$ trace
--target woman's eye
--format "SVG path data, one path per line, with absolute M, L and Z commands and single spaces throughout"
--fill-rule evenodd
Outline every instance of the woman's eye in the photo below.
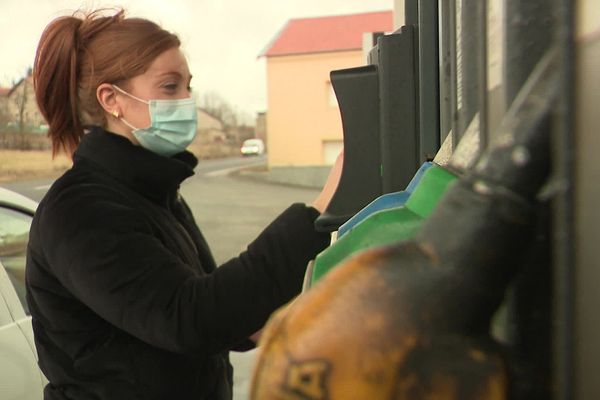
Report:
M 177 84 L 167 84 L 162 87 L 170 91 L 175 91 L 177 88 Z

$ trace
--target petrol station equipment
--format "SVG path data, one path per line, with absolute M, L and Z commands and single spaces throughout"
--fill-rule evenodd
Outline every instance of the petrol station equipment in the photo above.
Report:
M 525 255 L 534 238 L 536 219 L 536 196 L 548 177 L 550 169 L 550 117 L 557 91 L 557 52 L 549 52 L 540 63 L 505 117 L 496 143 L 465 176 L 448 190 L 433 213 L 424 223 L 414 239 L 366 251 L 335 269 L 312 289 L 275 315 L 264 331 L 253 382 L 252 399 L 390 399 L 439 398 L 469 400 L 481 399 L 500 400 L 509 398 L 509 376 L 506 356 L 490 335 L 490 321 L 503 299 L 506 288 L 523 267 Z
M 423 222 L 431 213 L 447 190 L 464 171 L 462 166 L 473 164 L 478 153 L 471 150 L 479 146 L 479 138 L 477 130 L 471 130 L 463 139 L 447 165 L 444 157 L 437 158 L 432 162 L 423 164 L 405 191 L 381 196 L 368 206 L 364 208 L 341 227 L 342 235 L 338 234 L 338 239 L 328 248 L 319 254 L 314 262 L 309 265 L 307 272 L 311 285 L 323 277 L 326 273 L 351 255 L 370 248 L 388 244 L 413 237 Z M 381 204 L 385 204 L 390 196 L 397 198 L 405 198 L 404 202 L 393 207 L 380 208 Z M 350 225 L 349 230 L 346 235 L 345 225 Z M 446 140 L 452 140 L 451 135 Z
M 587 132 L 580 143 L 594 143 L 590 107 L 599 92 L 578 81 L 582 102 L 573 108 L 574 64 L 590 83 L 597 81 L 590 65 L 597 65 L 598 41 L 592 39 L 577 47 L 585 57 L 574 58 L 573 2 L 565 0 L 405 0 L 406 25 L 390 35 L 380 36 L 367 66 L 332 73 L 332 82 L 339 101 L 344 129 L 345 163 L 341 182 L 329 209 L 317 223 L 318 229 L 337 233 L 338 239 L 316 259 L 339 252 L 325 268 L 310 279 L 308 291 L 274 317 L 266 327 L 253 382 L 253 398 L 272 399 L 415 398 L 419 397 L 507 399 L 515 400 L 593 398 L 599 391 L 586 366 L 595 364 L 584 352 L 594 348 L 599 324 L 592 321 L 594 306 L 585 300 L 599 297 L 584 278 L 596 276 L 597 258 L 587 237 L 575 234 L 575 227 L 598 231 L 585 221 L 593 212 L 593 162 L 574 158 L 573 132 Z M 386 223 L 378 214 L 406 210 L 408 203 L 385 204 L 391 192 L 399 196 L 421 165 L 432 160 L 441 142 L 451 135 L 452 149 L 455 153 L 470 131 L 480 139 L 470 159 L 478 164 L 444 169 L 455 177 L 441 192 L 429 215 L 424 212 L 418 224 L 399 223 L 393 232 L 382 233 Z M 363 230 L 362 238 L 379 237 L 372 246 L 350 241 Z M 584 125 L 573 131 L 575 114 Z M 411 195 L 424 183 L 425 173 Z

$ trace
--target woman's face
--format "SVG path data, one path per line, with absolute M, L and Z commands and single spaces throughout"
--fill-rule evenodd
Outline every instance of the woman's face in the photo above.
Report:
M 144 100 L 163 99 L 181 99 L 190 97 L 190 88 L 191 76 L 186 59 L 179 48 L 172 48 L 160 54 L 152 63 L 146 72 L 128 80 L 119 87 L 132 95 Z M 151 122 L 148 105 L 116 90 L 115 91 L 116 96 L 115 100 L 120 116 L 136 128 L 145 128 L 150 126 Z M 114 132 L 124 134 L 137 145 L 137 140 L 131 134 L 131 128 L 127 127 L 121 120 L 112 118 L 109 122 L 108 129 Z

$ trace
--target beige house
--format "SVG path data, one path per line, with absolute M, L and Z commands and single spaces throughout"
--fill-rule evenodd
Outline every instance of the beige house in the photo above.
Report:
M 201 108 L 197 108 L 198 128 L 198 139 L 206 143 L 211 142 L 221 142 L 225 140 L 226 136 L 223 122 L 222 121 L 205 110 Z
M 30 73 L 27 77 L 23 78 L 14 85 L 6 95 L 4 99 L 0 101 L 0 107 L 2 107 L 0 114 L 6 121 L 0 121 L 13 129 L 18 129 L 22 126 L 23 129 L 27 131 L 38 130 L 46 125 L 45 121 L 37 106 L 33 84 L 33 78 Z
M 304 166 L 318 166 L 332 164 L 343 145 L 342 125 L 336 98 L 330 82 L 329 74 L 333 70 L 348 68 L 364 65 L 363 36 L 370 32 L 387 32 L 393 30 L 393 11 L 385 11 L 358 14 L 290 20 L 260 55 L 267 58 L 267 84 L 268 110 L 266 123 L 269 152 L 269 167 Z
M 8 105 L 8 93 L 9 95 L 11 89 L 9 88 L 0 87 L 0 128 L 4 126 L 10 120 L 7 103 Z

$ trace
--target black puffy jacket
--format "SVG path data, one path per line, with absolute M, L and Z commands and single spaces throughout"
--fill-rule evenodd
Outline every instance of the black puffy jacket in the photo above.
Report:
M 126 138 L 95 128 L 84 136 L 75 154 L 73 167 L 57 180 L 40 204 L 32 224 L 27 261 L 27 297 L 31 311 L 40 367 L 50 381 L 45 390 L 45 399 L 231 399 L 232 370 L 228 357 L 228 350 L 249 348 L 248 336 L 262 327 L 271 312 L 298 294 L 307 262 L 328 245 L 328 235 L 316 233 L 312 227 L 318 211 L 301 204 L 294 204 L 273 221 L 243 253 L 218 268 L 187 206 L 178 195 L 179 184 L 192 174 L 197 161 L 191 153 L 183 152 L 171 158 L 161 157 L 129 142 Z

